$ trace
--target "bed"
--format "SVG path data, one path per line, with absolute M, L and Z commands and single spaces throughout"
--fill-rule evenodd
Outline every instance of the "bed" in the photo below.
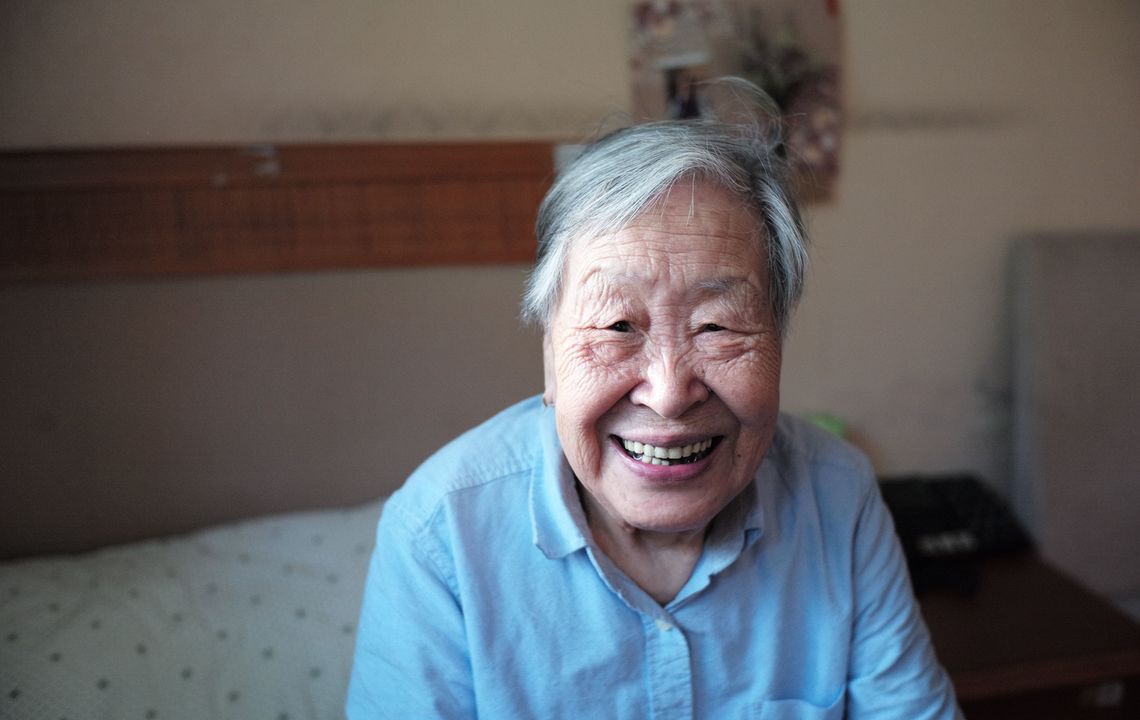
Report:
M 342 717 L 363 582 L 383 501 L 431 449 L 490 412 L 533 391 L 541 377 L 537 342 L 519 333 L 514 316 L 522 268 L 533 256 L 532 217 L 553 171 L 549 142 L 171 148 L 0 153 L 0 437 L 0 719 L 147 720 L 229 718 L 298 720 Z M 389 319 L 384 304 L 431 317 L 433 331 L 390 342 L 406 321 Z M 472 303 L 490 318 L 478 327 L 455 309 Z M 450 342 L 463 343 L 463 358 L 443 358 Z M 405 388 L 432 382 L 431 394 Z
M 101 718 L 140 719 L 265 718 L 271 720 L 341 717 L 350 666 L 361 591 L 382 502 L 378 500 L 349 508 L 281 514 L 226 524 L 194 532 L 114 546 L 82 554 L 49 556 L 0 564 L 0 693 L 0 716 L 7 718 Z

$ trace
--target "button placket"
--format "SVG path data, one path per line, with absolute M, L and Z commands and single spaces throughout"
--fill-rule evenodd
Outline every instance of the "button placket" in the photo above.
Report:
M 648 664 L 649 700 L 652 710 L 651 717 L 655 720 L 691 720 L 693 709 L 693 680 L 689 645 L 683 631 L 668 616 L 659 616 L 654 618 L 646 617 L 644 623 Z

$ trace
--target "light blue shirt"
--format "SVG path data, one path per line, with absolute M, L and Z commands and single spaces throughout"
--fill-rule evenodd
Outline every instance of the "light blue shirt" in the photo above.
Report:
M 698 718 L 901 718 L 958 718 L 951 685 L 936 660 L 912 594 L 899 547 L 868 462 L 855 450 L 806 423 L 782 415 L 772 445 L 752 484 L 714 519 L 692 577 L 664 608 L 618 570 L 593 544 L 554 426 L 553 412 L 532 397 L 458 438 L 429 459 L 385 505 L 366 587 L 347 705 L 349 718 L 617 718 L 667 720 Z

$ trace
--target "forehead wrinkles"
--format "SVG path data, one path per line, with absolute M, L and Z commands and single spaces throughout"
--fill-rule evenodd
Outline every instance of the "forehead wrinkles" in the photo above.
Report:
M 760 230 L 747 213 L 718 212 L 715 219 L 710 212 L 696 218 L 681 214 L 641 216 L 629 225 L 617 231 L 590 236 L 582 236 L 571 242 L 567 266 L 582 284 L 597 272 L 607 272 L 615 278 L 631 279 L 674 268 L 683 269 L 688 265 L 736 268 L 745 273 L 751 270 L 763 270 L 764 245 L 759 241 Z M 635 265 L 639 272 L 623 272 L 620 267 Z M 752 266 L 755 261 L 761 261 L 760 267 Z
M 626 272 L 611 272 L 603 268 L 594 268 L 583 279 L 576 294 L 575 305 L 579 312 L 597 311 L 626 302 L 631 294 L 636 295 L 639 290 L 656 286 L 652 279 L 641 274 Z M 701 279 L 684 288 L 683 300 L 687 303 L 717 302 L 747 311 L 760 311 L 765 301 L 765 291 L 746 277 L 733 275 Z
M 752 209 L 730 192 L 718 187 L 697 183 L 678 185 L 664 193 L 642 213 L 620 229 L 594 234 L 585 232 L 570 242 L 564 277 L 575 298 L 575 304 L 621 300 L 622 290 L 651 285 L 658 281 L 685 283 L 686 294 L 712 295 L 728 301 L 765 298 L 764 285 L 767 272 L 762 226 Z

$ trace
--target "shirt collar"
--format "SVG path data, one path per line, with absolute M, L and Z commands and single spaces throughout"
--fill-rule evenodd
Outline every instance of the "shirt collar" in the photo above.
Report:
M 576 484 L 558 438 L 553 407 L 543 407 L 540 411 L 538 426 L 540 440 L 539 449 L 540 456 L 533 465 L 530 493 L 530 507 L 534 544 L 550 559 L 562 558 L 587 546 L 587 524 L 576 489 Z M 770 457 L 765 457 L 751 485 L 729 504 L 715 520 L 709 542 L 722 548 L 725 543 L 734 549 L 729 554 L 736 555 L 760 536 L 764 520 L 760 489 L 763 485 L 777 482 L 775 466 Z
M 539 447 L 540 456 L 534 464 L 530 490 L 531 518 L 535 545 L 550 559 L 558 559 L 586 547 L 585 531 L 586 521 L 577 493 L 573 476 L 558 439 L 554 411 L 552 407 L 543 407 L 540 411 L 538 426 L 540 440 Z

